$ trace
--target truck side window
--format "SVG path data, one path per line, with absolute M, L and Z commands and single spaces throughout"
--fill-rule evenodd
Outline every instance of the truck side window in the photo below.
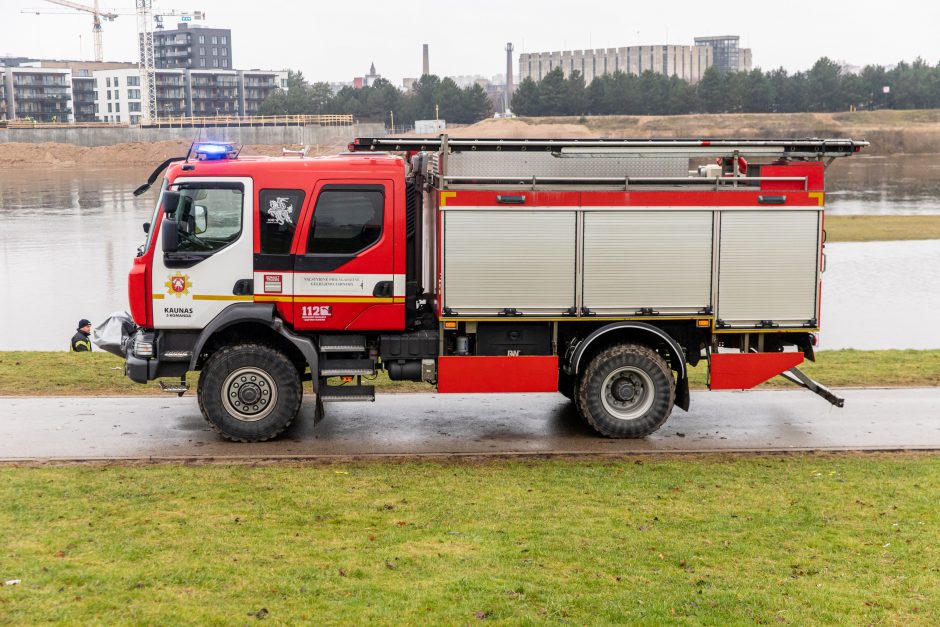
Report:
M 195 228 L 192 233 L 181 233 L 178 251 L 212 253 L 237 240 L 242 230 L 243 188 L 241 184 L 187 184 L 180 187 L 180 194 L 192 198 L 192 211 L 197 218 L 194 222 Z M 179 204 L 176 219 L 182 221 L 183 202 Z
M 384 194 L 380 186 L 338 186 L 334 189 L 325 188 L 317 199 L 307 247 L 307 253 L 318 254 L 354 255 L 377 243 L 382 235 L 384 220 Z
M 297 222 L 303 203 L 305 195 L 304 190 L 282 189 L 269 189 L 260 191 L 259 198 L 260 248 L 262 254 L 289 254 Z

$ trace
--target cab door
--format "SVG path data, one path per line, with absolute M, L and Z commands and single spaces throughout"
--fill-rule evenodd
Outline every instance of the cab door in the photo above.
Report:
M 391 180 L 321 180 L 317 184 L 301 230 L 294 243 L 293 314 L 295 328 L 306 330 L 340 330 L 361 331 L 402 330 L 404 326 L 404 274 L 395 274 L 396 222 L 394 187 Z
M 176 179 L 169 188 L 184 197 L 187 210 L 192 216 L 192 229 L 180 234 L 177 250 L 166 251 L 162 237 L 157 239 L 151 276 L 153 300 L 153 322 L 155 328 L 202 329 L 225 308 L 236 302 L 252 300 L 251 290 L 253 241 L 252 230 L 252 179 L 239 177 L 210 178 L 192 177 Z M 176 222 L 161 221 L 161 231 L 186 220 L 181 203 L 175 214 Z

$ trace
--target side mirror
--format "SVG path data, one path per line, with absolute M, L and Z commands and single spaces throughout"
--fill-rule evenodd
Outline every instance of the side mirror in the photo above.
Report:
M 150 229 L 152 225 L 148 222 L 144 222 L 142 226 L 145 234 L 149 234 Z
M 177 252 L 179 249 L 180 238 L 179 237 L 179 224 L 174 220 L 165 217 L 161 230 L 162 246 L 165 253 Z
M 194 231 L 197 235 L 205 233 L 208 227 L 208 216 L 207 207 L 200 205 L 196 205 L 194 209 Z
M 181 196 L 182 195 L 178 192 L 167 190 L 163 192 L 163 197 L 162 204 L 164 213 L 171 216 L 175 216 Z

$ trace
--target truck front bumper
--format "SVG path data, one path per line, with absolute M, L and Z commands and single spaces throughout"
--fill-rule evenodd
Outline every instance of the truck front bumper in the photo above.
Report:
M 125 362 L 125 374 L 134 382 L 143 384 L 155 379 L 157 370 L 159 366 L 159 360 L 155 358 L 150 358 L 138 357 L 132 353 L 129 353 Z

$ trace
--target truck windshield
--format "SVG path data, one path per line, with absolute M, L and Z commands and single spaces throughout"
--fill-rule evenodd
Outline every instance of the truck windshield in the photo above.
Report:
M 163 193 L 167 188 L 167 181 L 165 177 L 162 182 L 160 192 L 157 196 L 156 204 L 153 211 L 149 224 L 150 224 L 145 241 L 142 247 L 138 249 L 138 256 L 143 256 L 149 249 L 152 242 L 163 199 Z

